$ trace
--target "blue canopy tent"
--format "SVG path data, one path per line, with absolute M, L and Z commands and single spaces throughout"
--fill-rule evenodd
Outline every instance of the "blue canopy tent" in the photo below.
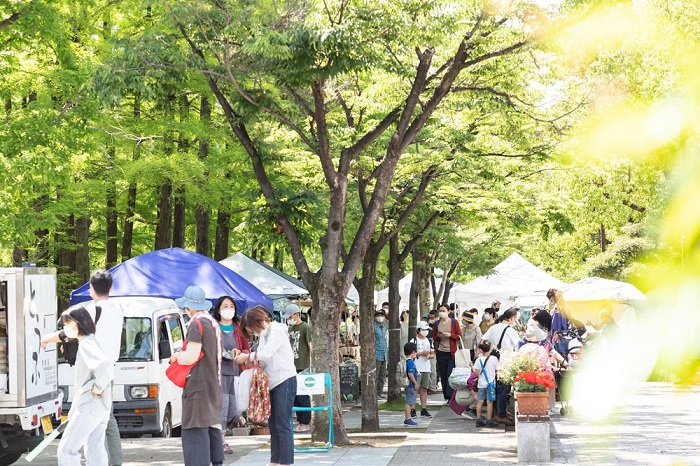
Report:
M 214 303 L 221 295 L 228 295 L 234 298 L 238 314 L 242 314 L 246 309 L 260 304 L 272 312 L 274 304 L 269 297 L 234 271 L 205 256 L 179 248 L 171 248 L 150 252 L 130 259 L 110 269 L 114 282 L 109 297 L 140 296 L 162 297 L 174 299 L 182 296 L 186 288 L 191 285 L 199 286 L 204 290 L 207 298 Z M 70 306 L 90 299 L 89 282 L 70 293 Z

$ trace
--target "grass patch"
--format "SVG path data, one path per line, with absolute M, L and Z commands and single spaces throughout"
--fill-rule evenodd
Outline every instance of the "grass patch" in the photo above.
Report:
M 384 411 L 403 412 L 405 407 L 405 399 L 402 395 L 400 397 L 392 401 L 379 404 L 378 408 L 380 411 Z

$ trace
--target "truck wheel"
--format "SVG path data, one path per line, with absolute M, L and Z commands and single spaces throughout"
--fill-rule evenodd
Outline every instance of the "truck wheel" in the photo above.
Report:
M 0 455 L 0 466 L 7 466 L 11 465 L 17 461 L 20 458 L 22 454 L 20 453 L 3 453 L 1 454 Z
M 172 437 L 172 429 L 173 431 L 171 417 L 169 408 L 167 408 L 164 415 L 163 422 L 163 426 L 162 431 L 157 434 L 157 437 L 164 438 L 168 438 Z

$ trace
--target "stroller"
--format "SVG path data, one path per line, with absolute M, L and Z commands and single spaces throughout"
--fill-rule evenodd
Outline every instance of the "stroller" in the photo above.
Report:
M 575 373 L 576 367 L 581 360 L 583 353 L 583 338 L 575 331 L 569 330 L 555 332 L 553 336 L 552 341 L 555 350 L 564 357 L 568 364 L 568 368 L 560 367 L 554 372 L 556 384 L 556 399 L 562 403 L 562 407 L 560 411 L 561 415 L 566 415 L 572 413 L 574 409 L 569 405 L 572 382 L 572 377 Z

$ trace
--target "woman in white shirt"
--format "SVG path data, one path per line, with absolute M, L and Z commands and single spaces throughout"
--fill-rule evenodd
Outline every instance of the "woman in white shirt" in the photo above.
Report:
M 294 452 L 293 435 L 290 421 L 297 387 L 296 382 L 296 370 L 294 362 L 294 354 L 289 339 L 287 325 L 272 321 L 271 316 L 265 308 L 257 306 L 246 311 L 243 316 L 240 325 L 243 335 L 249 338 L 253 335 L 260 337 L 257 350 L 249 355 L 242 354 L 234 358 L 237 363 L 242 364 L 249 360 L 258 360 L 269 379 L 271 413 L 268 423 L 271 439 L 271 463 L 278 465 L 290 465 L 294 463 Z
M 95 323 L 85 307 L 79 307 L 66 312 L 60 317 L 66 337 L 80 341 L 76 357 L 74 387 L 75 391 L 66 429 L 59 444 L 57 454 L 57 462 L 59 466 L 79 466 L 81 461 L 80 449 L 84 448 L 87 465 L 107 466 L 108 460 L 105 445 L 105 433 L 111 410 L 110 361 L 95 339 Z

